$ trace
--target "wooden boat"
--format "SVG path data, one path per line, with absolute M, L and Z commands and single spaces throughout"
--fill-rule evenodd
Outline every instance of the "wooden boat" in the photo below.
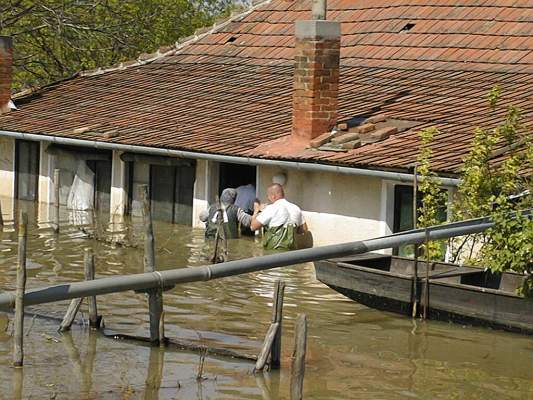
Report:
M 427 318 L 486 326 L 529 334 L 533 334 L 533 299 L 526 299 L 516 294 L 516 289 L 522 285 L 525 276 L 513 273 L 504 273 L 498 274 L 478 268 L 445 263 L 431 263 L 428 272 L 429 280 L 425 283 L 427 264 L 422 261 L 418 261 L 417 310 L 421 312 L 427 300 Z M 414 260 L 394 256 L 369 253 L 356 256 L 315 262 L 316 278 L 343 295 L 369 307 L 408 315 L 412 315 L 414 295 Z

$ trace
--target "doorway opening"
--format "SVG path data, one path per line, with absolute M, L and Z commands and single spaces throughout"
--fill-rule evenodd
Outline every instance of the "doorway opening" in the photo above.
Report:
M 256 166 L 226 163 L 220 163 L 219 168 L 219 196 L 225 188 L 235 188 L 251 184 L 256 188 Z

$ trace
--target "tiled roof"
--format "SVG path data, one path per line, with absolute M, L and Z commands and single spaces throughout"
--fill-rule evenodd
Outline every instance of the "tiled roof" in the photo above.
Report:
M 529 0 L 378 0 L 369 1 L 330 0 L 328 18 L 342 21 L 341 77 L 339 101 L 341 121 L 383 113 L 387 118 L 410 121 L 415 127 L 393 135 L 382 141 L 343 152 L 323 151 L 311 149 L 281 158 L 377 168 L 405 169 L 415 161 L 418 150 L 417 131 L 423 127 L 437 125 L 442 133 L 434 140 L 435 167 L 442 172 L 457 172 L 475 127 L 479 125 L 489 127 L 501 120 L 507 104 L 522 107 L 529 129 L 533 124 L 533 3 Z M 293 25 L 295 20 L 310 18 L 310 3 L 306 1 L 273 0 L 227 22 L 194 40 L 152 60 L 127 67 L 78 76 L 16 100 L 19 110 L 0 117 L 0 129 L 169 148 L 234 155 L 276 157 L 261 151 L 265 143 L 289 135 L 291 128 Z M 487 93 L 495 83 L 502 87 L 502 105 L 495 113 L 487 109 Z

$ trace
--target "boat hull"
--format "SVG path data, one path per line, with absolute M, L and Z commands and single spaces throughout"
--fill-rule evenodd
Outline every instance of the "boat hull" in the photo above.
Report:
M 484 280 L 483 284 L 490 287 L 476 286 L 462 282 L 475 283 L 475 278 L 486 272 L 473 268 L 470 274 L 468 270 L 464 275 L 441 279 L 430 280 L 428 286 L 429 300 L 427 308 L 428 318 L 466 324 L 479 325 L 529 334 L 533 334 L 533 300 L 520 297 L 512 291 L 495 288 L 496 284 L 503 286 L 510 282 L 515 285 L 521 279 L 516 273 L 494 282 Z M 359 266 L 357 259 L 329 260 L 315 262 L 316 278 L 334 290 L 355 301 L 371 308 L 412 316 L 413 300 L 413 283 L 411 266 L 413 261 L 400 260 L 390 256 L 376 256 L 371 263 L 366 259 L 362 259 Z M 424 283 L 418 282 L 418 311 L 421 311 L 426 297 Z M 442 264 L 443 268 L 450 268 L 449 264 Z M 396 260 L 401 266 L 395 265 Z

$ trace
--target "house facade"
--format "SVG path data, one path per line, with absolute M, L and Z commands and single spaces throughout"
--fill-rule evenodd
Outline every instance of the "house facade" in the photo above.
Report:
M 330 1 L 327 10 L 312 11 L 311 1 L 273 0 L 259 3 L 249 10 L 173 46 L 120 65 L 82 73 L 58 83 L 10 96 L 12 40 L 0 37 L 0 197 L 4 218 L 12 218 L 14 199 L 39 202 L 39 219 L 48 222 L 58 183 L 60 204 L 73 209 L 97 208 L 116 217 L 140 214 L 139 185 L 149 184 L 152 212 L 157 219 L 200 227 L 199 214 L 224 188 L 254 183 L 259 198 L 266 201 L 265 190 L 274 181 L 283 182 L 288 198 L 303 209 L 316 246 L 379 236 L 408 228 L 412 221 L 412 194 L 413 168 L 419 149 L 418 131 L 434 126 L 440 130 L 433 143 L 433 166 L 452 193 L 475 126 L 490 127 L 502 120 L 509 104 L 522 108 L 526 128 L 532 129 L 533 56 L 532 7 L 526 0 L 509 2 L 485 1 L 482 5 L 465 0 L 449 0 L 424 4 L 415 1 L 361 2 Z M 502 88 L 501 104 L 494 112 L 487 108 L 487 94 L 495 84 Z M 506 156 L 497 154 L 494 163 Z

